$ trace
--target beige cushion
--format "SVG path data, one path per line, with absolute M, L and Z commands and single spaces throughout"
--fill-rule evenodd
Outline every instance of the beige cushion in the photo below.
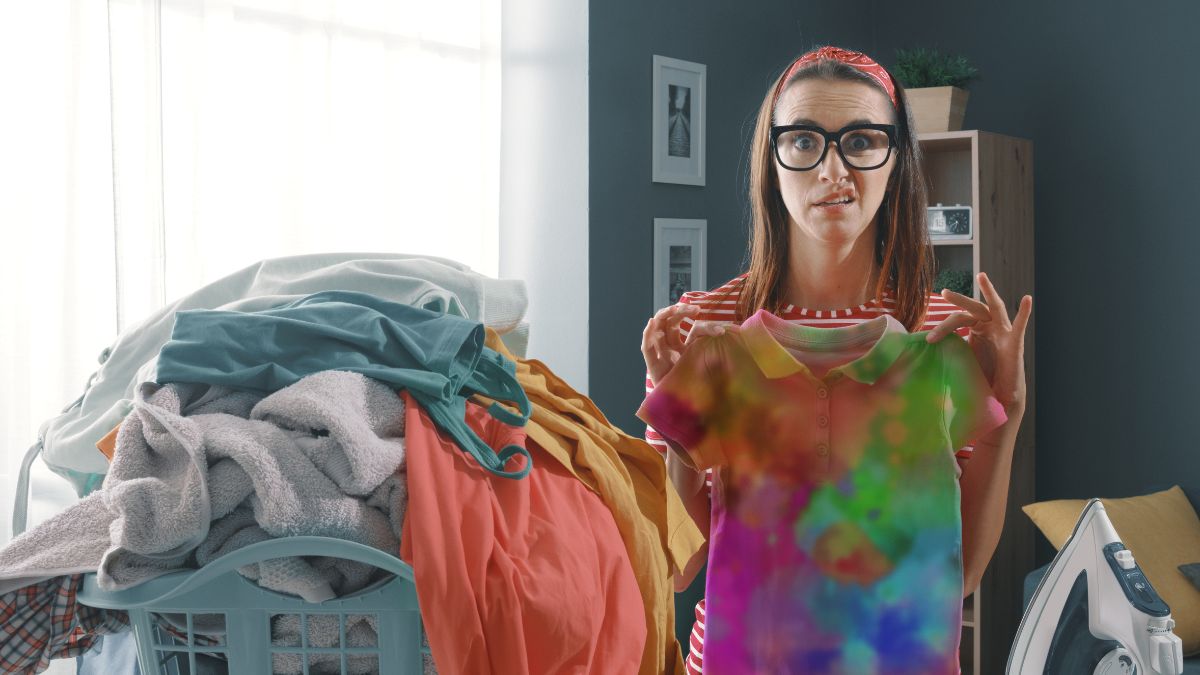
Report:
M 1200 652 L 1200 592 L 1179 569 L 1180 565 L 1200 561 L 1200 519 L 1180 487 L 1176 486 L 1168 490 L 1143 496 L 1101 500 L 1107 514 L 1123 543 L 1132 553 L 1153 587 L 1168 605 L 1176 623 L 1175 634 L 1181 638 L 1185 656 Z M 1070 535 L 1088 500 L 1055 500 L 1025 505 L 1022 509 L 1056 548 L 1061 548 Z

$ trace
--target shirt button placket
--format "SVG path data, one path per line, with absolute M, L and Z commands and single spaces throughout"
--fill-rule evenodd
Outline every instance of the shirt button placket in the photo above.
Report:
M 831 448 L 830 425 L 830 406 L 831 390 L 827 384 L 819 384 L 816 392 L 818 405 L 816 418 L 818 439 L 816 450 L 818 456 L 824 469 L 828 471 L 830 466 Z

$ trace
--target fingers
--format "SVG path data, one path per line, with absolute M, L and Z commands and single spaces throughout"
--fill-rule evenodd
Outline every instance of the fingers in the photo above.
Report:
M 1005 329 L 1012 326 L 1006 306 L 1003 300 L 985 273 L 982 272 L 977 275 L 980 285 L 981 292 L 986 296 L 988 306 L 995 310 L 993 317 L 997 312 Z
M 664 317 L 662 329 L 665 333 L 665 346 L 669 349 L 677 350 L 682 348 L 684 341 L 680 333 L 680 325 L 683 319 L 692 318 L 699 314 L 701 307 L 694 305 L 676 305 L 671 308 L 673 310 Z
M 698 322 L 694 323 L 683 344 L 688 345 L 696 338 L 712 335 L 720 335 L 725 331 L 726 326 L 712 322 Z
M 967 312 L 980 321 L 987 321 L 991 319 L 991 314 L 988 305 L 975 299 L 948 289 L 942 289 L 941 294 L 943 298 L 962 308 Z
M 643 332 L 642 351 L 648 362 L 650 357 L 659 360 L 666 358 L 668 351 L 682 349 L 682 340 L 679 334 L 679 324 L 685 318 L 696 315 L 700 309 L 697 305 L 676 304 L 661 309 L 651 318 Z
M 942 339 L 947 335 L 955 331 L 962 326 L 973 326 L 980 321 L 972 314 L 968 312 L 955 312 L 950 315 L 930 331 L 926 338 L 928 343 L 935 343 Z
M 1013 323 L 1013 330 L 1023 337 L 1025 333 L 1032 311 L 1032 295 L 1025 295 L 1021 299 L 1016 318 Z

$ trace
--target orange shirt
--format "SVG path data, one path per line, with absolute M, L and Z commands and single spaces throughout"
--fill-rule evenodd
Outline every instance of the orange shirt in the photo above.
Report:
M 409 481 L 409 505 L 402 534 L 401 557 L 413 567 L 420 609 L 435 663 L 441 675 L 580 672 L 637 673 L 647 633 L 639 587 L 612 514 L 599 498 L 520 430 L 493 419 L 481 405 L 467 401 L 466 422 L 492 449 L 514 444 L 526 446 L 534 460 L 530 474 L 521 480 L 500 477 L 488 473 L 441 432 L 408 392 L 404 390 Z
M 637 671 L 640 675 L 685 674 L 680 647 L 675 636 L 674 596 L 672 578 L 703 547 L 704 539 L 668 480 L 661 455 L 641 439 L 628 434 L 613 425 L 590 399 L 574 390 L 537 359 L 517 359 L 504 346 L 496 332 L 488 328 L 486 345 L 516 362 L 517 378 L 533 405 L 532 414 L 523 431 L 587 487 L 600 496 L 616 520 L 638 580 L 644 607 L 644 621 L 648 631 L 642 663 Z

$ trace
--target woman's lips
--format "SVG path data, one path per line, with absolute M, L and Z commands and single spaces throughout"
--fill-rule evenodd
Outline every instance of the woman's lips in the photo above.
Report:
M 820 210 L 826 211 L 828 213 L 840 213 L 846 211 L 855 201 L 848 201 L 850 202 L 826 204 L 815 204 L 814 207 Z

